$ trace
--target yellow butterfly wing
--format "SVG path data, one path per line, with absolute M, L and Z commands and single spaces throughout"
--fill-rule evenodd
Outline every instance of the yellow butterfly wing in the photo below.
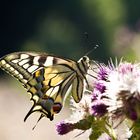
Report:
M 31 99 L 34 103 L 33 106 L 30 110 L 26 116 L 24 120 L 26 120 L 30 114 L 36 111 L 40 112 L 51 120 L 53 119 L 54 114 L 58 113 L 61 109 L 63 105 L 63 101 L 69 88 L 72 84 L 72 95 L 75 101 L 78 102 L 81 100 L 83 92 L 83 81 L 86 80 L 85 76 L 87 72 L 89 62 L 87 58 L 88 57 L 83 57 L 77 62 L 68 59 L 64 59 L 50 55 L 46 54 L 38 53 L 23 52 L 19 52 L 17 53 L 13 53 L 5 56 L 0 59 L 0 67 L 11 75 L 18 79 L 32 96 L 31 95 Z
M 26 87 L 28 90 L 32 95 L 31 101 L 32 99 L 34 102 L 34 107 L 30 111 L 25 118 L 25 120 L 26 120 L 28 116 L 32 113 L 36 111 L 39 111 L 52 120 L 54 115 L 54 114 L 59 113 L 63 105 L 63 101 L 68 90 L 70 86 L 75 78 L 75 74 L 74 71 L 63 65 L 54 65 L 56 66 L 51 66 L 44 68 L 42 68 L 34 73 L 33 76 L 33 78 L 28 81 L 26 85 Z

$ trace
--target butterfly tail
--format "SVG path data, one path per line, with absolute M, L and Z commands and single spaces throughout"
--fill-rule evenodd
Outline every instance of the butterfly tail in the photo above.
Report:
M 44 117 L 46 116 L 43 114 L 42 113 L 36 123 L 32 129 L 33 131 L 35 129 L 39 121 Z
M 34 109 L 35 105 L 34 104 L 27 114 L 24 119 L 24 123 L 30 115 L 35 111 Z

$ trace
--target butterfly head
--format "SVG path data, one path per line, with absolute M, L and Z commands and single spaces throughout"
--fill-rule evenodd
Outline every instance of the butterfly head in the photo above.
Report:
M 90 61 L 89 57 L 85 56 L 83 56 L 83 57 L 79 59 L 78 64 L 79 62 L 79 65 L 84 72 L 86 73 L 88 69 L 90 66 Z

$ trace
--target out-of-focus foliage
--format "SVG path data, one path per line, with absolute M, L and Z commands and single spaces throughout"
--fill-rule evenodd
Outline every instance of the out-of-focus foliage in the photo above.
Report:
M 67 0 L 18 0 L 10 1 L 10 0 L 1 1 L 0 8 L 1 29 L 0 32 L 0 57 L 6 54 L 17 51 L 37 51 L 50 53 L 58 56 L 62 56 L 77 60 L 91 50 L 97 45 L 100 46 L 95 50 L 89 54 L 90 58 L 102 62 L 106 62 L 111 57 L 123 57 L 129 60 L 133 60 L 140 59 L 140 7 L 140 0 Z M 21 88 L 16 92 L 10 88 L 11 83 L 7 83 L 7 79 L 4 81 L 6 77 L 1 75 L 0 94 L 0 106 L 1 112 L 0 121 L 1 119 L 0 128 L 0 139 L 10 140 L 21 139 L 50 139 L 62 139 L 62 137 L 54 136 L 56 135 L 52 128 L 51 123 L 45 120 L 42 120 L 42 129 L 40 126 L 34 130 L 35 132 L 31 132 L 31 128 L 34 124 L 32 117 L 29 125 L 29 129 L 27 129 L 27 124 L 23 125 L 22 119 L 30 107 L 23 100 L 23 96 L 20 100 L 20 95 L 22 95 Z M 19 87 L 16 85 L 12 80 L 14 89 Z M 17 114 L 20 115 L 18 120 Z M 68 135 L 64 140 L 69 138 Z M 62 116 L 66 113 L 62 113 L 61 118 Z M 10 78 L 8 75 L 8 82 Z M 19 123 L 20 120 L 22 124 Z
M 124 0 L 105 0 L 107 1 L 99 0 L 77 0 L 73 1 L 63 0 L 62 1 L 52 0 L 53 1 L 45 0 L 39 1 L 35 0 L 27 1 L 28 0 L 21 1 L 15 0 L 17 1 L 4 1 L 1 5 L 1 21 L 2 25 L 1 36 L 1 49 L 0 54 L 1 56 L 8 53 L 15 51 L 43 51 L 57 55 L 72 58 L 77 60 L 97 45 L 99 45 L 99 48 L 93 51 L 90 55 L 91 59 L 99 60 L 105 62 L 109 57 L 114 56 L 125 57 L 131 60 L 138 57 L 135 53 L 137 51 L 137 47 L 133 47 L 134 44 L 138 44 L 134 38 L 138 37 L 140 29 L 139 28 L 140 11 L 139 7 L 140 3 L 138 0 L 132 0 L 128 1 Z M 135 40 L 135 43 L 132 43 L 132 40 Z M 128 31 L 132 30 L 128 35 Z

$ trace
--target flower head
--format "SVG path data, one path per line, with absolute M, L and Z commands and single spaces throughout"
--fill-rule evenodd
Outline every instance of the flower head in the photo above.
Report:
M 133 64 L 126 62 L 122 62 L 124 63 L 120 63 L 108 76 L 108 82 L 105 83 L 106 87 L 106 91 L 104 93 L 105 98 L 106 96 L 105 102 L 106 100 L 106 105 L 109 106 L 108 109 L 108 111 L 116 115 L 119 114 L 123 115 L 127 115 L 128 117 L 133 119 L 133 120 L 137 118 L 137 114 L 135 110 L 137 110 L 136 108 L 137 104 L 140 104 L 140 85 L 139 87 L 140 79 L 140 68 L 139 64 Z
M 101 81 L 99 81 L 95 83 L 95 88 L 94 86 L 95 90 L 97 90 L 101 93 L 104 93 L 106 88 L 103 82 Z
M 56 131 L 57 131 L 59 135 L 63 135 L 73 130 L 74 130 L 74 125 L 71 123 L 65 122 L 63 121 L 59 123 L 56 125 Z
M 97 78 L 99 80 L 106 80 L 107 79 L 108 71 L 109 73 L 109 68 L 104 65 L 100 65 L 99 68 Z
M 100 100 L 95 100 L 92 105 L 91 108 L 92 112 L 91 110 L 93 116 L 97 116 L 101 117 L 101 116 L 105 115 L 105 114 L 107 111 L 107 106 Z
M 107 140 L 116 139 L 122 140 L 126 139 L 127 140 L 132 136 L 132 132 L 130 131 L 130 127 L 132 127 L 132 124 L 136 124 L 135 122 L 139 122 L 140 118 L 140 63 L 130 63 L 121 61 L 119 64 L 113 65 L 112 60 L 108 66 L 101 64 L 97 65 L 96 73 L 89 71 L 89 75 L 93 75 L 94 80 L 87 79 L 90 86 L 84 87 L 90 94 L 85 94 L 80 102 L 81 103 L 76 103 L 73 99 L 71 100 L 72 110 L 72 114 L 69 122 L 61 122 L 58 126 L 57 124 L 57 129 L 58 133 L 62 135 L 67 133 L 75 129 L 83 130 L 84 131 L 91 130 L 89 137 L 90 138 L 101 140 Z M 128 119 L 131 124 L 127 125 Z
M 71 106 L 72 114 L 70 118 L 70 120 L 74 122 L 78 122 L 80 120 L 87 118 L 90 114 L 90 110 L 91 106 L 90 108 L 91 104 L 91 95 L 87 94 L 85 94 L 82 99 L 79 103 L 75 103 L 75 102 L 72 97 L 71 102 Z

